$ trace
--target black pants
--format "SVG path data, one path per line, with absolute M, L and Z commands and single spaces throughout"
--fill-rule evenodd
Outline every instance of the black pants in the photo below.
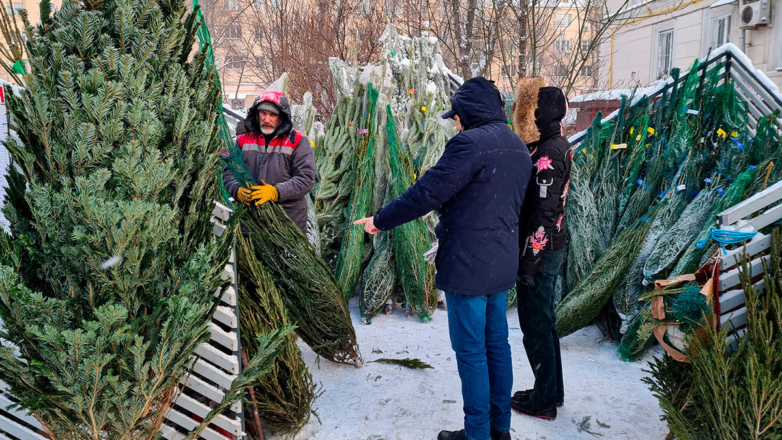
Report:
M 566 247 L 558 250 L 545 250 L 540 263 L 538 273 L 534 276 L 536 288 L 530 288 L 520 284 L 517 286 L 518 298 L 518 310 L 520 326 L 523 333 L 523 344 L 535 378 L 534 391 L 530 397 L 531 404 L 540 410 L 553 407 L 564 400 L 564 389 L 562 368 L 559 339 L 556 328 L 556 316 L 554 307 L 556 278 L 560 272 L 566 252 Z

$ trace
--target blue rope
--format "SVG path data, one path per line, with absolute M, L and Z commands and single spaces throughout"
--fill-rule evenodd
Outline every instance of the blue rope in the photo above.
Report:
M 755 236 L 757 232 L 744 232 L 728 230 L 722 230 L 712 227 L 706 239 L 696 242 L 696 248 L 703 249 L 707 244 L 710 239 L 712 239 L 716 242 L 719 243 L 722 249 L 723 253 L 726 253 L 725 245 L 742 243 L 750 240 Z

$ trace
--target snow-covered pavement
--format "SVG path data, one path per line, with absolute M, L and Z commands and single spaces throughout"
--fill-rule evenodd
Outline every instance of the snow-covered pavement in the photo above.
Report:
M 351 312 L 365 364 L 361 369 L 334 364 L 322 359 L 318 363 L 315 354 L 300 341 L 303 356 L 315 380 L 323 386 L 323 394 L 315 403 L 316 414 L 295 438 L 299 439 L 348 440 L 434 440 L 441 429 L 459 429 L 463 426 L 462 401 L 456 362 L 449 343 L 446 312 L 438 308 L 431 323 L 423 324 L 415 317 L 406 317 L 403 310 L 397 307 L 392 316 L 378 315 L 370 325 L 360 325 L 357 299 L 351 300 Z M 554 423 L 513 414 L 511 437 L 516 440 L 537 439 L 663 439 L 667 431 L 656 400 L 641 379 L 650 357 L 662 353 L 658 346 L 640 362 L 626 363 L 616 357 L 616 344 L 603 341 L 599 330 L 591 326 L 561 340 L 565 381 L 565 404 Z M 522 343 L 516 309 L 508 312 L 514 367 L 514 390 L 531 387 L 533 381 Z M 418 358 L 435 368 L 425 370 L 412 370 L 397 366 L 368 362 L 380 358 Z

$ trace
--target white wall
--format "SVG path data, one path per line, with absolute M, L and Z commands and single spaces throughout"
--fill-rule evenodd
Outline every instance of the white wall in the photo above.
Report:
M 711 21 L 713 17 L 731 14 L 729 41 L 739 46 L 739 29 L 738 2 L 711 8 L 718 0 L 702 0 L 670 12 L 661 13 L 667 9 L 682 5 L 683 1 L 660 0 L 648 2 L 649 10 L 638 0 L 638 5 L 622 15 L 618 23 L 636 22 L 617 27 L 614 31 L 613 46 L 613 61 L 610 37 L 601 45 L 600 52 L 601 58 L 600 87 L 605 89 L 627 87 L 638 85 L 644 86 L 656 80 L 657 64 L 657 35 L 661 30 L 674 29 L 673 66 L 686 71 L 695 60 L 705 58 L 710 46 Z M 764 71 L 778 85 L 782 86 L 782 0 L 777 0 L 771 27 L 746 31 L 746 52 L 756 67 Z M 624 0 L 609 0 L 609 8 L 618 8 Z M 650 11 L 658 16 L 648 17 Z

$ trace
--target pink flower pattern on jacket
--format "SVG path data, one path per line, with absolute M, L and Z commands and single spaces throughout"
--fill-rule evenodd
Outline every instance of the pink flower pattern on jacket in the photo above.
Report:
M 538 159 L 535 165 L 538 170 L 538 174 L 539 172 L 549 169 L 554 169 L 553 165 L 553 160 L 552 160 L 547 156 L 543 156 Z
M 531 246 L 533 250 L 533 255 L 537 255 L 545 246 L 549 239 L 546 236 L 544 227 L 540 226 L 536 232 L 530 236 L 530 240 Z

